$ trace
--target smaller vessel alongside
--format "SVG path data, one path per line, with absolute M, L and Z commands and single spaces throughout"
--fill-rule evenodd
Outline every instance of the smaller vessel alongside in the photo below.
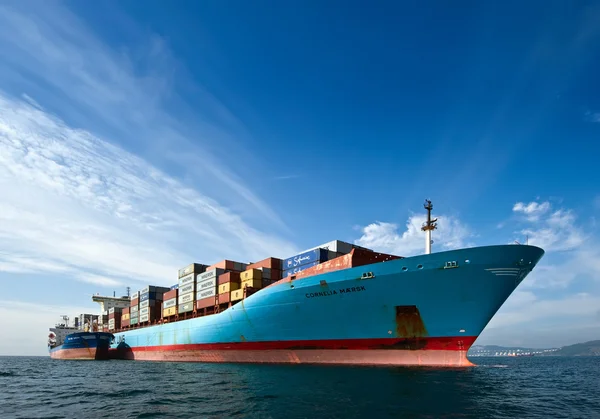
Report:
M 55 328 L 50 328 L 50 333 L 48 339 L 48 348 L 51 359 L 90 360 L 107 360 L 110 346 L 114 339 L 114 334 L 106 332 L 99 332 L 96 323 L 91 327 L 89 331 L 86 323 L 86 330 L 81 331 L 76 327 L 68 327 L 68 316 L 61 316 L 67 323 L 58 323 Z

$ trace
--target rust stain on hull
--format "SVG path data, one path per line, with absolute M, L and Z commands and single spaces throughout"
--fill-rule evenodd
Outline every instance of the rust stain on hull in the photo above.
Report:
M 422 337 L 427 337 L 428 333 L 419 311 L 417 307 L 413 305 L 408 306 L 396 306 L 395 323 L 396 321 L 396 332 L 398 337 L 412 339 Z

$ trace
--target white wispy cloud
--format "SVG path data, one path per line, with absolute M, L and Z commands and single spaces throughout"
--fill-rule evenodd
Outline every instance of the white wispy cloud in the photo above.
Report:
M 223 257 L 244 260 L 254 260 L 272 255 L 286 256 L 296 251 L 293 245 L 251 227 L 238 216 L 207 196 L 182 184 L 139 158 L 85 131 L 71 128 L 62 121 L 23 101 L 0 95 L 0 187 L 4 194 L 0 206 L 0 264 L 3 270 L 15 272 L 26 270 L 70 272 L 76 278 L 101 285 L 115 285 L 125 278 L 129 281 L 152 282 L 167 285 L 175 279 L 175 269 L 193 261 L 212 263 Z
M 586 238 L 584 231 L 576 225 L 576 217 L 572 210 L 568 210 L 562 209 L 552 210 L 552 205 L 548 202 L 539 203 L 533 202 L 526 204 L 519 202 L 513 207 L 513 211 L 526 214 L 526 219 L 531 225 L 523 229 L 519 232 L 522 236 L 527 238 L 529 244 L 541 247 L 547 251 L 556 251 L 571 250 L 580 246 Z
M 600 112 L 595 112 L 587 111 L 584 116 L 585 120 L 589 122 L 598 123 L 600 123 Z
M 241 201 L 245 214 L 255 216 L 255 221 L 285 230 L 286 226 L 275 212 L 246 185 L 251 179 L 244 167 L 253 167 L 252 174 L 258 176 L 263 165 L 256 164 L 257 157 L 246 149 L 242 140 L 250 137 L 243 123 L 187 73 L 184 65 L 173 56 L 166 41 L 155 33 L 148 33 L 117 10 L 113 10 L 114 31 L 123 30 L 131 40 L 126 47 L 107 45 L 76 15 L 60 3 L 39 3 L 34 9 L 17 2 L 0 5 L 0 50 L 4 59 L 0 68 L 0 88 L 15 97 L 22 97 L 37 108 L 58 114 L 72 126 L 83 127 L 114 143 L 122 143 L 127 151 L 132 150 L 157 167 L 172 167 L 190 186 L 200 180 L 211 195 L 230 202 Z
M 409 256 L 425 252 L 425 233 L 420 229 L 426 220 L 426 216 L 414 215 L 407 220 L 405 230 L 400 232 L 397 224 L 377 221 L 362 228 L 362 235 L 359 239 L 355 240 L 355 244 L 375 250 L 405 256 Z M 433 246 L 443 250 L 448 250 L 470 246 L 473 233 L 456 217 L 440 215 L 438 219 L 438 230 L 434 230 L 432 234 Z

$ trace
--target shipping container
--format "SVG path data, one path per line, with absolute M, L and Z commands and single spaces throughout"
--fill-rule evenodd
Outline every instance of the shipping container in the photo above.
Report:
M 138 299 L 139 297 L 139 291 L 135 291 L 137 292 L 133 293 L 130 299 L 132 302 L 134 299 Z
M 178 270 L 178 278 L 179 278 L 183 277 L 192 273 L 195 274 L 205 272 L 207 265 L 195 263 L 191 264 Z
M 174 306 L 166 308 L 163 311 L 163 317 L 168 317 L 177 314 L 178 308 L 177 306 Z
M 163 304 L 163 309 L 165 309 L 177 306 L 177 298 L 172 298 L 168 300 L 165 300 Z
M 288 270 L 284 270 L 282 273 L 282 278 L 284 278 L 288 277 L 292 275 L 296 275 L 297 273 L 312 267 L 319 265 L 320 262 L 316 261 L 318 262 L 312 262 L 308 264 L 290 269 Z
M 234 262 L 234 266 L 232 270 L 234 272 L 238 273 L 242 271 L 246 270 L 248 265 L 246 263 Z
M 180 304 L 178 307 L 178 313 L 180 314 L 190 312 L 192 312 L 194 308 L 194 303 L 192 302 L 188 302 L 190 303 Z
M 221 293 L 217 295 L 217 304 L 229 303 L 230 301 L 230 293 L 228 292 L 226 293 Z
M 319 263 L 327 260 L 328 256 L 328 251 L 324 249 L 317 249 L 302 253 L 288 258 L 283 261 L 282 269 L 287 270 L 305 265 L 311 263 L 315 262 Z
M 194 292 L 191 292 L 191 293 L 180 295 L 178 298 L 178 304 L 182 304 L 190 302 L 193 302 L 195 298 L 194 297 Z
M 192 282 L 192 283 L 186 285 L 181 287 L 178 291 L 178 295 L 180 296 L 186 294 L 188 294 L 195 291 L 196 287 L 196 284 Z
M 303 253 L 315 250 L 319 248 L 325 249 L 333 252 L 338 253 L 338 257 L 351 252 L 353 248 L 361 249 L 367 251 L 374 251 L 371 249 L 369 249 L 349 243 L 338 240 L 334 240 L 323 244 L 306 250 L 300 253 Z
M 236 301 L 243 299 L 244 295 L 244 293 L 243 289 L 237 289 L 239 290 L 232 291 L 230 295 L 231 302 Z
M 262 288 L 262 279 L 250 279 L 242 281 L 241 286 L 242 289 L 246 287 L 257 288 Z
M 140 303 L 139 307 L 140 311 L 142 308 L 153 306 L 156 302 L 156 300 L 145 300 Z
M 150 300 L 156 300 L 157 294 L 156 292 L 148 292 L 150 293 L 146 293 L 140 294 L 140 305 L 143 301 Z
M 216 303 L 216 300 L 214 296 L 212 297 L 205 298 L 203 299 L 199 299 L 196 303 L 196 309 L 202 309 L 210 307 L 214 307 Z
M 126 313 L 122 315 L 121 319 L 122 323 L 123 321 L 131 319 L 130 318 L 130 314 L 128 313 Z
M 241 282 L 240 273 L 238 272 L 227 272 L 218 276 L 218 283 L 219 285 L 224 284 L 230 282 L 234 282 L 239 284 Z
M 129 314 L 130 312 L 130 307 L 124 307 L 122 310 L 122 314 Z
M 178 289 L 177 289 L 166 292 L 163 296 L 163 300 L 165 301 L 170 300 L 177 297 L 178 293 Z
M 245 271 L 240 274 L 240 277 L 242 281 L 253 279 L 262 279 L 262 274 L 263 274 L 262 270 L 256 269 L 250 269 Z
M 218 286 L 218 293 L 221 294 L 225 293 L 229 294 L 230 292 L 241 288 L 241 283 L 233 282 L 227 282 Z
M 245 270 L 250 269 L 261 268 L 266 268 L 280 270 L 282 269 L 282 260 L 277 258 L 274 258 L 270 257 L 254 263 L 248 264 Z
M 130 312 L 132 316 L 130 317 L 133 317 L 133 314 L 136 314 L 136 316 L 139 310 L 139 307 L 137 306 L 130 308 Z
M 213 269 L 207 270 L 206 272 L 196 275 L 196 283 L 200 283 L 201 282 L 212 278 L 216 278 L 220 275 L 224 274 L 226 270 L 219 268 L 215 268 Z
M 123 312 L 121 307 L 112 307 L 108 310 L 108 314 L 119 313 Z
M 235 270 L 235 262 L 230 260 L 223 260 L 215 264 L 208 266 L 205 271 L 207 272 L 214 269 L 222 269 L 223 271 L 228 270 L 226 271 L 231 271 Z
M 117 318 L 118 319 L 122 318 L 121 317 L 121 313 L 120 312 L 118 313 L 112 313 L 108 315 L 108 320 Z M 105 320 L 103 315 L 103 321 Z
M 197 283 L 196 287 L 196 291 L 199 292 L 208 289 L 217 289 L 218 279 L 217 277 L 213 277 Z
M 149 315 L 147 314 L 143 315 L 140 315 L 139 320 L 140 323 L 148 322 L 150 319 L 149 320 Z
M 139 299 L 137 296 L 135 299 L 131 300 L 130 307 L 139 305 Z
M 145 315 L 148 315 L 149 313 L 149 307 L 144 307 L 146 308 L 141 308 L 139 312 L 139 314 L 140 318 Z
M 121 323 L 121 327 L 123 328 L 131 326 L 130 325 L 130 319 L 122 319 Z
M 389 261 L 402 258 L 403 257 L 393 255 L 369 251 L 361 248 L 354 248 L 350 253 L 301 271 L 292 275 L 294 279 L 303 278 L 321 274 L 344 269 L 376 263 Z
M 206 288 L 208 289 L 201 290 L 196 293 L 196 300 L 199 300 L 214 296 L 218 293 L 216 288 Z
M 184 286 L 189 284 L 194 283 L 195 279 L 195 275 L 194 273 L 190 273 L 190 274 L 183 277 L 179 279 L 179 288 L 184 287 Z
M 133 318 L 133 316 L 130 320 L 130 325 L 137 325 L 138 323 L 138 319 L 139 321 L 138 317 Z

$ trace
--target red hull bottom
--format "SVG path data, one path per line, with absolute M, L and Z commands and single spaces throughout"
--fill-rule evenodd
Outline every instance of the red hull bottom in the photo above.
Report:
M 105 360 L 109 359 L 109 354 L 108 349 L 99 348 L 73 348 L 71 349 L 61 349 L 50 352 L 50 356 L 52 359 L 73 360 Z
M 454 338 L 422 339 L 422 346 L 400 349 L 388 346 L 394 339 L 373 340 L 310 342 L 323 346 L 319 348 L 302 348 L 299 342 L 252 342 L 232 344 L 196 344 L 124 348 L 110 349 L 110 358 L 143 361 L 192 362 L 219 363 L 255 363 L 298 364 L 363 365 L 463 367 L 475 366 L 467 358 L 467 351 L 477 337 Z
M 460 367 L 475 366 L 466 357 L 467 351 L 437 350 L 433 351 L 423 350 L 410 351 L 406 350 L 297 350 L 291 351 L 287 350 L 247 351 L 234 350 L 214 351 L 193 350 L 159 351 L 153 350 L 149 351 L 137 350 L 125 356 L 114 356 L 114 358 L 129 359 L 140 361 L 200 362 L 215 363 L 276 363 L 299 364 L 383 365 L 394 366 L 433 366 Z

